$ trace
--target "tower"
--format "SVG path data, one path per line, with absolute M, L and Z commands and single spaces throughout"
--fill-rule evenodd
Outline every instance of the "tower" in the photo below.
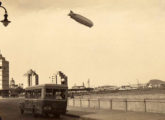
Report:
M 15 88 L 15 82 L 13 78 L 12 78 L 10 82 L 10 88 Z
M 4 58 L 0 52 L 0 92 L 1 90 L 4 94 L 4 92 L 9 90 L 9 63 L 6 59 L 5 61 L 5 56 Z
M 88 88 L 90 88 L 90 79 L 88 79 L 87 84 L 88 84 Z
M 28 86 L 32 86 L 33 84 L 32 85 L 33 80 L 32 82 L 32 77 L 35 76 L 35 85 L 38 85 L 39 83 L 39 77 L 37 73 L 31 69 L 26 73 L 23 75 L 28 77 Z

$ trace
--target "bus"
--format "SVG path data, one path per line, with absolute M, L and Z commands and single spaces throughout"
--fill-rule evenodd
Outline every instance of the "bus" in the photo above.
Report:
M 65 114 L 67 107 L 67 102 L 68 88 L 67 84 L 42 84 L 44 85 L 40 85 L 30 86 L 25 89 L 25 99 L 20 104 L 20 110 L 21 114 L 24 114 L 26 111 L 32 113 L 33 116 L 35 116 L 39 114 L 41 114 L 45 116 L 52 115 L 59 117 L 60 117 L 61 114 Z

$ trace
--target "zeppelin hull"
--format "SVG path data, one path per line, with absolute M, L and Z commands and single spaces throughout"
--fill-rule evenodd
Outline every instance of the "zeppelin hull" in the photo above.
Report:
M 93 22 L 87 18 L 81 15 L 77 14 L 76 14 L 71 11 L 69 14 L 70 17 L 76 21 L 80 23 L 89 27 L 92 27 L 93 26 Z

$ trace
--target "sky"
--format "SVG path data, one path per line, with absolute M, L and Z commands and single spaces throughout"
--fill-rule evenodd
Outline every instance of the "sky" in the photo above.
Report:
M 68 0 L 20 0 L 2 0 L 2 5 L 6 7 L 9 15 L 9 20 L 12 21 L 6 28 L 0 23 L 0 49 L 2 54 L 10 63 L 10 79 L 14 78 L 17 83 L 24 83 L 25 87 L 28 79 L 23 75 L 30 69 L 35 70 L 39 75 L 40 84 L 51 83 L 52 81 L 49 77 L 58 72 L 59 70 L 64 72 L 68 77 L 69 87 L 75 85 L 82 85 L 83 81 L 87 85 L 88 78 L 90 81 L 90 86 L 93 87 L 104 85 L 124 85 L 140 83 L 145 83 L 152 79 L 158 79 L 165 80 L 165 53 L 164 55 L 165 47 L 165 2 L 162 0 Z M 91 29 L 76 22 L 68 16 L 69 10 L 71 10 L 88 18 L 93 21 L 94 25 Z M 4 13 L 3 9 L 0 9 L 0 19 L 2 19 Z

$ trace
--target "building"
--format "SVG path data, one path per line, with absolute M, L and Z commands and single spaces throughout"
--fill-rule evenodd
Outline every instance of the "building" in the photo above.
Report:
M 87 87 L 83 86 L 73 86 L 72 89 L 85 89 Z
M 83 81 L 82 85 L 77 86 L 77 85 L 72 86 L 72 88 L 70 89 L 68 89 L 68 96 L 72 97 L 73 99 L 73 96 L 79 96 L 89 94 L 89 92 L 93 91 L 93 88 L 87 87 L 86 88 L 84 83 Z
M 16 88 L 20 85 L 15 84 L 15 80 L 12 78 L 10 82 L 10 89 Z
M 100 86 L 95 88 L 94 91 L 112 91 L 120 89 L 116 86 L 108 85 L 103 85 L 105 86 Z
M 0 95 L 3 95 L 1 96 L 5 95 L 5 97 L 8 93 L 9 89 L 9 63 L 6 59 L 5 61 L 5 56 L 4 58 L 0 52 Z
M 147 83 L 147 87 L 150 88 L 165 88 L 165 81 L 157 79 L 153 79 L 151 80 Z

